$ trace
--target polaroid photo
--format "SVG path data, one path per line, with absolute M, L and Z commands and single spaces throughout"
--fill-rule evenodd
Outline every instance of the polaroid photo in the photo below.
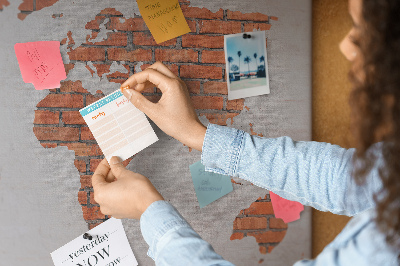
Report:
M 256 31 L 254 32 L 250 32 L 227 35 L 224 36 L 224 44 L 226 67 L 226 72 L 228 88 L 228 100 L 231 100 L 248 97 L 266 94 L 270 94 L 266 45 L 266 38 L 265 31 Z

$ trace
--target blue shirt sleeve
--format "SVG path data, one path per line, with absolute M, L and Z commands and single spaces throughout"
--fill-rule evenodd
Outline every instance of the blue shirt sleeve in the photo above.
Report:
M 233 264 L 225 260 L 213 250 L 212 246 L 201 238 L 191 227 L 188 223 L 171 204 L 165 201 L 156 201 L 150 205 L 142 215 L 140 219 L 140 223 L 142 234 L 149 247 L 147 255 L 153 259 L 157 265 L 212 265 L 231 266 Z
M 326 143 L 316 142 L 294 141 L 290 137 L 270 138 L 264 138 L 249 135 L 243 131 L 227 127 L 209 124 L 207 130 L 203 144 L 202 155 L 202 162 L 208 171 L 241 178 L 247 180 L 256 185 L 272 191 L 285 199 L 296 201 L 323 211 L 329 211 L 333 213 L 351 216 L 374 207 L 373 194 L 380 189 L 381 184 L 377 169 L 373 170 L 365 183 L 361 186 L 357 185 L 352 177 L 352 158 L 356 149 L 346 149 Z

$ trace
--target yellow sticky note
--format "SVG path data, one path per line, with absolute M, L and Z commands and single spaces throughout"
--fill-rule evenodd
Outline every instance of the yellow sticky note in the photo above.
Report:
M 161 43 L 176 37 L 190 32 L 190 29 L 183 14 L 179 4 L 178 0 L 137 0 L 138 6 L 141 14 L 146 24 L 154 38 L 157 43 Z

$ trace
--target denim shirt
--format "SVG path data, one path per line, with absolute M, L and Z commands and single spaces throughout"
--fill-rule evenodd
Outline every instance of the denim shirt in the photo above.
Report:
M 227 127 L 209 124 L 203 144 L 201 161 L 206 166 L 206 170 L 247 180 L 256 185 L 271 191 L 289 200 L 296 201 L 323 211 L 350 216 L 354 216 L 343 230 L 319 255 L 315 260 L 304 260 L 296 262 L 295 266 L 321 265 L 325 266 L 336 265 L 398 265 L 397 257 L 399 253 L 386 244 L 384 235 L 380 233 L 374 220 L 375 214 L 373 196 L 382 186 L 378 173 L 378 166 L 382 160 L 378 157 L 376 166 L 371 172 L 363 186 L 357 185 L 351 176 L 354 149 L 346 149 L 326 143 L 295 141 L 288 137 L 272 138 L 263 138 L 249 135 L 243 131 Z M 141 231 L 145 240 L 149 246 L 148 255 L 155 260 L 156 265 L 234 265 L 215 253 L 211 245 L 201 238 L 171 204 L 164 201 L 157 201 L 150 205 L 140 218 Z

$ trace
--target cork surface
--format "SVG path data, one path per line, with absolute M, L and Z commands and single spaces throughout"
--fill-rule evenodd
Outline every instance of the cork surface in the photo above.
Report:
M 312 133 L 314 141 L 328 142 L 349 148 L 355 145 L 349 138 L 350 110 L 348 102 L 351 89 L 351 85 L 347 78 L 347 74 L 351 65 L 340 52 L 339 48 L 339 44 L 343 38 L 351 28 L 351 19 L 348 13 L 348 1 L 344 0 L 333 1 L 325 0 L 313 0 L 313 38 L 312 42 L 313 48 L 313 69 L 312 118 Z M 350 219 L 347 217 L 313 210 L 312 226 L 312 252 L 314 258 L 323 250 L 323 248 L 333 240 Z

